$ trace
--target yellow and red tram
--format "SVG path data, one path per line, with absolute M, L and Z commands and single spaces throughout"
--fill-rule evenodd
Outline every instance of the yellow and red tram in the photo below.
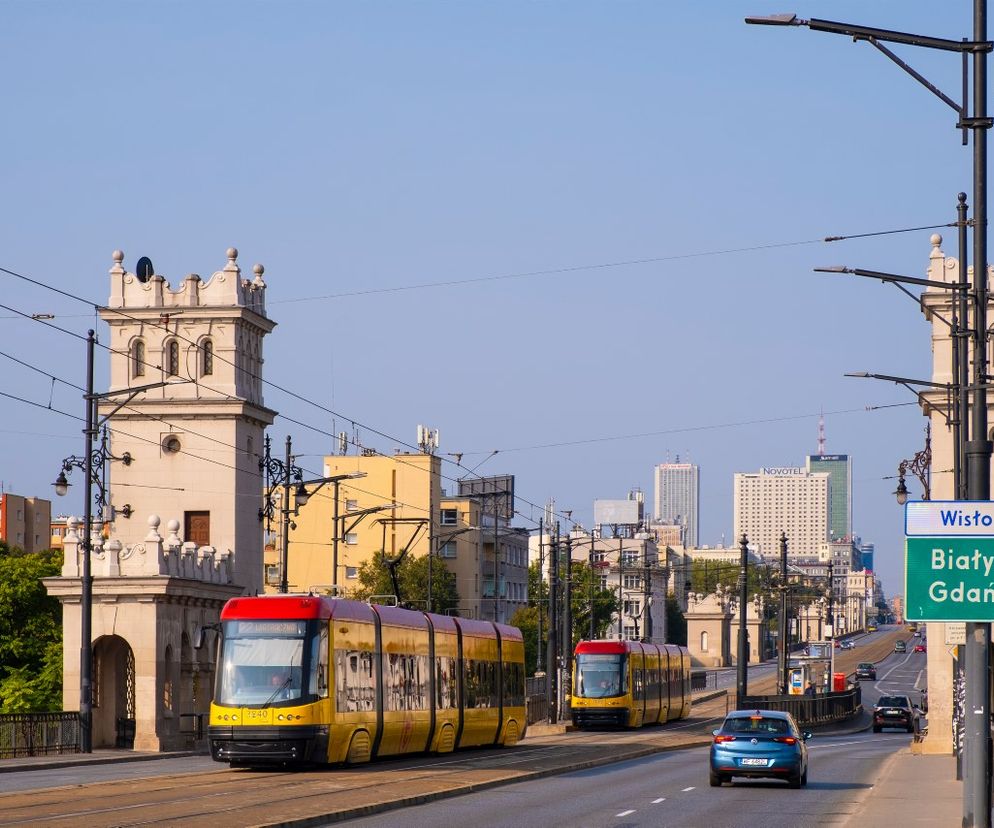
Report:
M 505 625 L 313 595 L 274 595 L 231 599 L 222 610 L 217 675 L 208 733 L 212 758 L 233 764 L 314 763 L 361 763 L 378 757 L 425 751 L 445 753 L 461 747 L 515 744 L 525 733 L 524 647 L 520 630 Z
M 592 640 L 580 642 L 575 649 L 573 681 L 571 696 L 571 713 L 573 724 L 579 728 L 608 725 L 634 727 L 671 721 L 688 716 L 691 708 L 691 664 L 688 650 L 684 647 L 668 644 L 658 645 L 626 640 Z

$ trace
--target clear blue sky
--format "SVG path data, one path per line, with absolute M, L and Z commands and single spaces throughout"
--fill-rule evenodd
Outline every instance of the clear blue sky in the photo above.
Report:
M 174 286 L 190 271 L 206 276 L 223 266 L 227 246 L 238 246 L 244 268 L 265 264 L 270 315 L 280 324 L 266 343 L 266 378 L 338 412 L 339 418 L 269 387 L 265 402 L 283 414 L 329 432 L 358 427 L 362 443 L 386 452 L 414 440 L 418 422 L 440 429 L 441 453 L 460 452 L 469 469 L 497 449 L 479 473 L 514 473 L 523 514 L 550 497 L 589 527 L 594 498 L 622 498 L 635 486 L 651 494 L 653 465 L 678 455 L 701 466 L 701 541 L 732 540 L 732 475 L 770 465 L 800 465 L 816 448 L 818 413 L 824 410 L 828 452 L 853 455 L 855 529 L 877 547 L 877 567 L 890 594 L 903 588 L 902 514 L 891 495 L 897 463 L 921 448 L 925 421 L 915 406 L 865 410 L 914 400 L 904 389 L 842 376 L 859 369 L 927 379 L 930 369 L 929 329 L 912 302 L 890 286 L 811 272 L 815 266 L 835 263 L 923 276 L 931 230 L 825 245 L 818 238 L 951 222 L 958 190 L 970 190 L 970 150 L 960 146 L 954 113 L 868 45 L 808 30 L 746 27 L 743 16 L 783 11 L 954 38 L 970 35 L 971 3 L 899 2 L 513 2 L 36 2 L 3 3 L 0 58 L 4 89 L 2 266 L 98 303 L 107 302 L 111 250 L 122 248 L 129 269 L 145 254 Z M 7 491 L 48 497 L 62 457 L 81 450 L 79 424 L 9 398 L 2 403 L 0 476 Z M 84 382 L 84 344 L 3 309 L 3 351 L 60 378 Z M 58 325 L 84 334 L 94 319 L 83 304 L 1 274 L 2 304 L 27 313 L 56 313 Z M 80 393 L 0 357 L 5 392 L 81 415 Z M 953 97 L 959 96 L 959 57 L 896 46 L 904 57 Z M 271 432 L 279 444 L 288 432 L 313 469 L 334 446 L 329 438 L 280 418 Z M 80 510 L 77 490 L 55 506 Z M 98 367 L 98 389 L 106 384 L 105 358 Z

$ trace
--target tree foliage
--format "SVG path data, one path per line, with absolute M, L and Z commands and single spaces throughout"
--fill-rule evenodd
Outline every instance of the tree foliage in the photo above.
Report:
M 669 593 L 666 597 L 667 637 L 667 643 L 677 644 L 683 646 L 687 646 L 687 622 L 676 596 Z
M 429 560 L 427 555 L 416 557 L 406 555 L 396 567 L 396 571 L 400 594 L 398 598 L 401 604 L 421 609 L 427 608 Z M 381 554 L 377 553 L 359 566 L 357 577 L 359 583 L 349 596 L 359 600 L 366 600 L 375 595 L 395 595 L 395 589 L 389 570 Z M 458 607 L 460 598 L 457 591 L 455 574 L 448 569 L 443 559 L 436 556 L 431 559 L 432 598 L 430 612 L 443 613 L 450 609 Z
M 53 550 L 30 554 L 0 542 L 0 712 L 44 712 L 62 709 L 62 615 L 59 601 L 48 595 L 40 579 L 60 574 L 63 553 Z

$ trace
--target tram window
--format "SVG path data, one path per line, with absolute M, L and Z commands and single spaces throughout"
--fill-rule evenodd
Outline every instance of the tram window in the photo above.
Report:
M 336 687 L 336 708 L 338 712 L 349 712 L 372 711 L 375 707 L 376 677 L 373 667 L 374 662 L 372 653 L 367 651 L 343 650 L 335 650 Z
M 455 671 L 455 659 L 448 657 L 436 657 L 436 708 L 441 709 L 450 709 L 457 707 L 457 677 Z
M 518 663 L 510 663 L 504 662 L 503 667 L 504 695 L 504 704 L 510 706 L 524 706 L 525 702 L 524 687 L 524 678 L 522 665 Z
M 328 629 L 325 627 L 320 630 L 320 635 L 313 639 L 312 666 L 308 692 L 313 696 L 324 698 L 328 697 Z
M 464 705 L 467 709 L 476 707 L 477 697 L 479 692 L 478 679 L 476 668 L 476 662 L 471 659 L 464 659 L 463 666 Z

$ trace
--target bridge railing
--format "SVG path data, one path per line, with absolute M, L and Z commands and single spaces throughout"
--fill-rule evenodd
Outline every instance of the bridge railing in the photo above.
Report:
M 79 713 L 75 711 L 64 712 L 11 714 L 0 714 L 0 759 L 42 755 L 80 753 L 80 722 Z
M 737 700 L 735 709 L 764 709 L 790 712 L 800 725 L 820 725 L 844 720 L 861 711 L 861 690 L 858 685 L 848 690 L 810 695 L 783 695 L 747 696 Z

